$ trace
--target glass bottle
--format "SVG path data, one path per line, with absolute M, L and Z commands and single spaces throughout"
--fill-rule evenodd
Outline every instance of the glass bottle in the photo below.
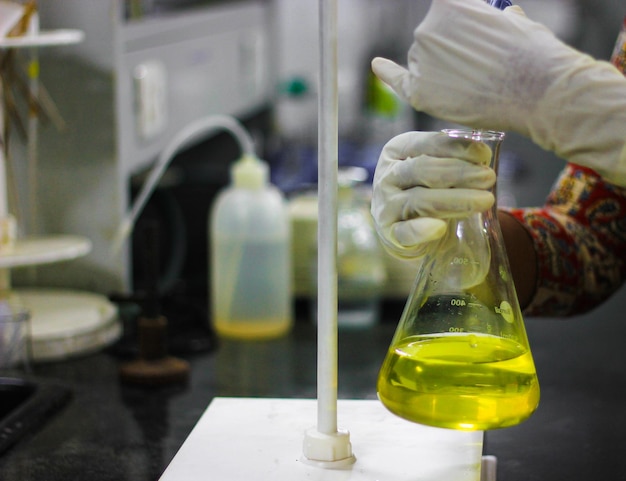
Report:
M 338 211 L 337 242 L 338 324 L 339 328 L 359 328 L 369 327 L 378 322 L 380 303 L 382 297 L 386 276 L 382 250 L 369 213 L 368 205 L 358 193 L 359 186 L 367 176 L 367 171 L 359 167 L 341 167 L 338 172 Z
M 384 292 L 386 277 L 384 254 L 376 233 L 368 207 L 369 201 L 360 190 L 368 174 L 365 168 L 352 166 L 343 166 L 338 169 L 337 223 L 337 324 L 339 329 L 357 329 L 368 328 L 378 323 L 381 300 Z M 310 267 L 312 292 L 317 296 L 317 258 L 314 254 Z M 312 304 L 312 319 L 317 322 L 317 305 L 315 298 Z
M 539 399 L 539 385 L 497 217 L 496 205 L 487 211 L 449 221 L 447 233 L 436 248 L 425 257 L 380 371 L 377 386 L 379 398 L 389 410 L 410 421 L 433 426 L 463 430 L 487 430 L 515 425 L 528 418 L 536 409 Z M 448 135 L 473 142 L 484 142 L 492 151 L 491 167 L 496 171 L 500 145 L 505 134 L 498 132 L 463 130 L 446 130 Z

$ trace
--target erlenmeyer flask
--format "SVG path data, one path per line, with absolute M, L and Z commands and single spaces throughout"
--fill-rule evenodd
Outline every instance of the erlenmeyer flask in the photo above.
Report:
M 411 421 L 432 426 L 465 430 L 487 430 L 515 425 L 529 417 L 537 407 L 539 399 L 539 384 L 508 262 L 494 204 L 490 210 L 464 218 L 449 221 L 447 235 L 422 264 L 380 372 L 377 386 L 379 398 L 390 411 Z M 496 172 L 500 144 L 505 134 L 498 132 L 459 130 L 446 130 L 448 135 L 489 145 L 492 152 L 491 166 Z

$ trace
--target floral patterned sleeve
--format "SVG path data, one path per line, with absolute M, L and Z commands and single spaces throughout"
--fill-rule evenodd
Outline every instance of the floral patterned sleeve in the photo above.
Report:
M 533 239 L 538 261 L 538 280 L 534 295 L 524 314 L 531 316 L 569 316 L 583 313 L 599 305 L 613 294 L 622 284 L 626 276 L 626 189 L 605 182 L 592 170 L 569 163 L 559 177 L 543 208 L 506 209 L 522 223 Z

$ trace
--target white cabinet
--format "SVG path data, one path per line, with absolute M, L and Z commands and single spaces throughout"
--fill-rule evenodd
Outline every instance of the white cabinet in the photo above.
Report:
M 37 279 L 46 285 L 82 288 L 104 293 L 128 288 L 130 280 L 128 252 L 111 257 L 111 242 L 122 216 L 129 206 L 129 177 L 150 166 L 173 135 L 191 121 L 212 114 L 229 114 L 242 118 L 270 103 L 272 95 L 272 1 L 216 1 L 132 21 L 124 19 L 124 6 L 121 0 L 56 0 L 52 2 L 40 2 L 41 28 L 76 28 L 85 32 L 82 44 L 39 53 L 41 78 L 67 124 L 67 131 L 61 133 L 49 126 L 40 130 L 37 203 L 39 219 L 34 220 L 40 234 L 51 233 L 75 234 L 87 237 L 93 242 L 92 252 L 85 258 L 61 265 L 41 268 Z

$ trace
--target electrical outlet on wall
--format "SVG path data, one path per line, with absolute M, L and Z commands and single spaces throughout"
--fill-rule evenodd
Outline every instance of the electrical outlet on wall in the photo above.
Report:
M 137 133 L 141 138 L 146 139 L 153 137 L 163 131 L 167 124 L 167 79 L 165 66 L 159 61 L 147 61 L 136 66 L 133 72 L 133 79 Z
M 241 95 L 247 100 L 256 98 L 262 90 L 264 75 L 263 69 L 266 65 L 263 61 L 266 47 L 264 38 L 261 32 L 250 30 L 245 32 L 240 36 L 238 49 L 239 57 L 239 78 Z

